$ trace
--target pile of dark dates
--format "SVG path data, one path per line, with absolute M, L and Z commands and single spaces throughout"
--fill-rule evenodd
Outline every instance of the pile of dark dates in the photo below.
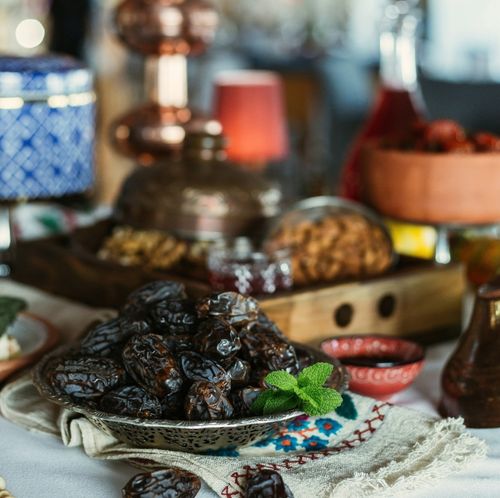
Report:
M 63 356 L 52 359 L 45 370 L 47 380 L 58 395 L 70 397 L 73 401 L 108 413 L 148 419 L 192 420 L 205 421 L 247 417 L 254 399 L 265 389 L 264 378 L 270 371 L 283 370 L 296 374 L 314 360 L 309 354 L 294 347 L 260 309 L 256 300 L 233 292 L 215 294 L 195 301 L 188 299 L 182 284 L 166 281 L 157 281 L 138 289 L 129 296 L 117 318 L 91 328 L 76 349 Z
M 127 498 L 195 498 L 201 487 L 201 481 L 196 475 L 180 469 L 168 468 L 136 475 L 129 481 L 122 490 L 122 497 Z M 275 471 L 263 469 L 249 476 L 244 487 L 244 498 L 293 498 L 293 494 L 283 480 L 280 474 Z

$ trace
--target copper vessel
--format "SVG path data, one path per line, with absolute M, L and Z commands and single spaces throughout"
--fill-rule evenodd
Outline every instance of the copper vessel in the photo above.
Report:
M 151 55 L 171 55 L 175 54 L 192 55 L 197 55 L 203 52 L 213 41 L 219 21 L 217 13 L 212 4 L 206 0 L 125 0 L 116 8 L 115 21 L 118 33 L 126 45 L 138 52 Z
M 205 133 L 193 133 L 187 137 L 183 156 L 159 163 L 147 168 L 140 168 L 131 174 L 124 183 L 116 204 L 115 215 L 117 222 L 144 229 L 160 229 L 176 234 L 183 238 L 198 240 L 213 240 L 247 235 L 256 237 L 265 231 L 267 222 L 280 213 L 282 196 L 279 188 L 259 175 L 226 162 L 225 142 L 222 136 Z
M 455 350 L 444 369 L 442 377 L 442 388 L 443 392 L 440 409 L 443 416 L 459 416 L 463 417 L 467 426 L 478 428 L 500 427 L 500 278 L 479 288 L 477 292 L 475 304 L 470 324 L 461 337 Z
M 216 10 L 208 0 L 124 0 L 118 6 L 115 13 L 115 24 L 121 40 L 130 48 L 146 56 L 145 85 L 149 102 L 117 119 L 112 126 L 111 134 L 114 145 L 121 153 L 135 158 L 140 165 L 147 166 L 160 159 L 170 157 L 179 153 L 182 149 L 186 135 L 192 132 L 204 131 L 213 132 L 212 128 L 219 124 L 209 117 L 195 112 L 188 104 L 187 57 L 200 55 L 212 42 L 216 34 L 219 18 Z

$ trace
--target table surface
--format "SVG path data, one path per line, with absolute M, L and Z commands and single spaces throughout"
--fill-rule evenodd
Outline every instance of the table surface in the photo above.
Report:
M 14 425 L 0 417 L 0 474 L 7 482 L 7 489 L 17 498 L 65 498 L 70 496 L 74 498 L 120 498 L 123 484 L 138 471 L 126 464 L 96 461 L 87 457 L 80 448 L 66 448 L 58 438 L 31 433 Z M 439 482 L 431 488 L 409 494 L 405 494 L 405 498 L 439 497 L 444 498 L 487 498 L 500 496 L 500 429 L 470 430 L 475 435 L 485 440 L 489 444 L 488 458 L 484 461 L 471 465 L 464 471 Z M 432 347 L 428 350 L 426 366 L 414 385 L 406 391 L 395 396 L 391 401 L 397 404 L 435 415 L 439 396 L 439 378 L 443 365 L 453 348 L 453 342 Z M 216 497 L 204 488 L 199 498 Z

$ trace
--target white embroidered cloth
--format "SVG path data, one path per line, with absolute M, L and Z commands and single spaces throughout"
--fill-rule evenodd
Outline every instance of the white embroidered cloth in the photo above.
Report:
M 130 448 L 95 428 L 88 420 L 57 408 L 40 398 L 28 378 L 22 378 L 6 387 L 0 395 L 0 408 L 6 418 L 28 429 L 58 435 L 68 447 L 80 446 L 89 457 L 110 460 L 131 460 L 145 467 L 151 464 L 182 467 L 199 475 L 218 496 L 239 498 L 246 474 L 257 468 L 274 468 L 279 470 L 297 498 L 326 497 L 397 496 L 414 489 L 423 489 L 454 472 L 462 469 L 485 454 L 486 450 L 484 443 L 465 432 L 461 420 L 440 420 L 406 409 L 351 394 L 344 410 L 324 418 L 298 421 L 281 434 L 259 445 L 242 450 L 230 449 L 222 456 L 204 456 L 149 449 Z M 28 295 L 37 311 L 46 310 L 45 316 L 60 325 L 59 316 L 73 318 L 64 322 L 68 337 L 75 337 L 86 323 L 93 321 L 101 312 L 34 291 L 27 293 L 12 284 L 0 284 L 0 292 Z

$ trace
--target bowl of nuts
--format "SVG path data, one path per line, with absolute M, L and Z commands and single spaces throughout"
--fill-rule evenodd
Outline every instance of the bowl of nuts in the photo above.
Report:
M 395 255 L 390 234 L 381 219 L 373 212 L 360 204 L 336 197 L 322 196 L 302 200 L 280 217 L 277 222 L 270 230 L 266 238 L 266 246 L 274 250 L 287 248 L 291 251 L 292 271 L 294 286 L 305 286 L 314 284 L 377 276 L 389 270 L 395 264 Z
M 193 301 L 187 298 L 182 285 L 175 282 L 157 281 L 140 288 L 129 296 L 118 317 L 91 328 L 78 344 L 63 347 L 46 356 L 33 371 L 33 382 L 43 397 L 85 416 L 97 427 L 126 443 L 138 447 L 152 447 L 180 451 L 199 452 L 249 444 L 269 435 L 281 424 L 303 414 L 304 410 L 289 395 L 279 411 L 273 413 L 265 409 L 256 415 L 253 404 L 265 393 L 279 399 L 280 393 L 273 387 L 272 374 L 280 373 L 298 383 L 317 362 L 326 374 L 323 380 L 328 395 L 347 388 L 348 377 L 344 368 L 337 360 L 311 348 L 290 342 L 260 309 L 257 300 L 232 292 L 219 293 Z

